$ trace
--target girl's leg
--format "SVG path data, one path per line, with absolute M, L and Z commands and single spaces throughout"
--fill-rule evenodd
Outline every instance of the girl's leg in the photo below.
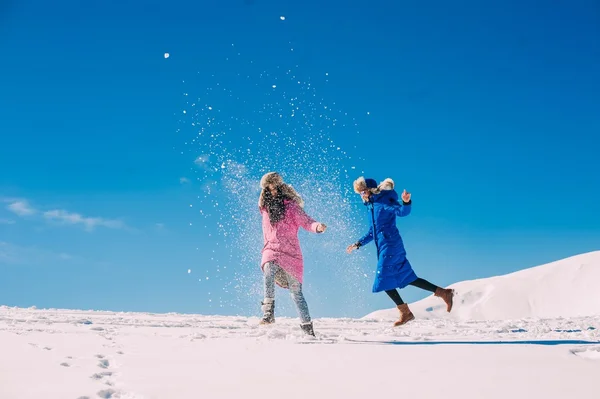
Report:
M 311 319 L 308 307 L 302 291 L 302 284 L 297 281 L 290 279 L 290 293 L 294 302 L 295 302 L 302 324 L 307 324 L 311 322 Z
M 394 326 L 399 326 L 404 324 L 414 319 L 414 316 L 408 307 L 408 306 L 402 299 L 396 288 L 392 290 L 385 290 L 386 294 L 395 302 L 400 313 L 400 319 L 394 323 Z
M 394 301 L 394 303 L 398 306 L 404 304 L 404 302 L 396 289 L 392 289 L 394 290 L 388 290 L 384 292 Z
M 278 266 L 273 263 L 269 262 L 264 265 L 264 296 L 265 300 L 268 299 L 274 299 L 275 295 L 275 276 Z
M 432 292 L 436 292 L 436 291 L 439 287 L 433 284 L 428 281 L 421 278 L 416 278 L 418 279 L 413 282 L 409 284 L 418 288 Z
M 418 279 L 413 282 L 409 284 L 411 285 L 434 293 L 434 295 L 441 298 L 446 303 L 447 307 L 447 312 L 451 312 L 453 305 L 453 301 L 454 291 L 451 289 L 444 289 L 431 283 L 428 281 L 421 278 L 416 278 Z
M 275 276 L 278 266 L 270 262 L 265 264 L 263 268 L 264 270 L 264 300 L 262 301 L 261 306 L 263 313 L 263 317 L 260 324 L 269 324 L 274 323 L 274 307 L 275 285 Z

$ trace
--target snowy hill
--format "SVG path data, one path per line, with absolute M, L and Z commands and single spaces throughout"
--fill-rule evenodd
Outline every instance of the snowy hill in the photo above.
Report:
M 575 256 L 501 276 L 460 282 L 449 286 L 457 291 L 453 310 L 449 315 L 445 310 L 445 305 L 441 299 L 431 296 L 409 305 L 417 318 L 448 318 L 462 320 L 500 320 L 530 318 L 544 318 L 575 317 L 600 315 L 600 250 Z M 396 308 L 373 312 L 363 319 L 395 320 L 399 316 Z

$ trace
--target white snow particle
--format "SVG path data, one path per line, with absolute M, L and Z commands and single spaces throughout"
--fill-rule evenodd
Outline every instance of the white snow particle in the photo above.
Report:
M 170 54 L 168 53 L 164 53 L 164 57 L 165 59 L 169 58 Z
M 191 269 L 188 269 L 188 274 L 192 273 L 191 272 Z
M 280 16 L 280 20 L 284 21 L 286 19 L 285 16 Z
M 276 87 L 276 85 L 272 85 L 272 88 L 275 89 Z

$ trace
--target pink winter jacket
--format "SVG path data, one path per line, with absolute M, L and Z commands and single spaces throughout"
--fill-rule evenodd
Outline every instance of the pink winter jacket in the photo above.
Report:
M 267 262 L 274 262 L 295 278 L 301 283 L 303 282 L 303 258 L 298 237 L 299 228 L 301 227 L 310 232 L 317 233 L 317 226 L 320 224 L 306 214 L 302 208 L 295 201 L 285 200 L 286 210 L 284 218 L 278 222 L 275 226 L 272 226 L 266 209 L 260 208 L 262 219 L 264 245 L 262 252 L 261 270 Z

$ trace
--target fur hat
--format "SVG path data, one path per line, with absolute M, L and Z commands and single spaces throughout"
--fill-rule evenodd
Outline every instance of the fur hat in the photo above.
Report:
M 356 193 L 367 190 L 374 194 L 379 194 L 383 190 L 393 190 L 395 185 L 394 181 L 390 178 L 387 178 L 378 185 L 374 179 L 368 178 L 362 176 L 354 181 L 353 186 Z
M 276 172 L 269 172 L 262 176 L 260 183 L 261 190 L 266 188 L 270 185 L 279 186 L 284 184 L 283 178 Z
M 304 202 L 300 195 L 295 191 L 291 185 L 285 183 L 280 175 L 276 172 L 269 172 L 262 176 L 260 183 L 260 186 L 262 190 L 259 199 L 259 207 L 262 208 L 264 207 L 264 193 L 268 186 L 272 185 L 276 187 L 280 192 L 282 194 L 293 201 L 297 203 L 300 207 L 304 208 Z

